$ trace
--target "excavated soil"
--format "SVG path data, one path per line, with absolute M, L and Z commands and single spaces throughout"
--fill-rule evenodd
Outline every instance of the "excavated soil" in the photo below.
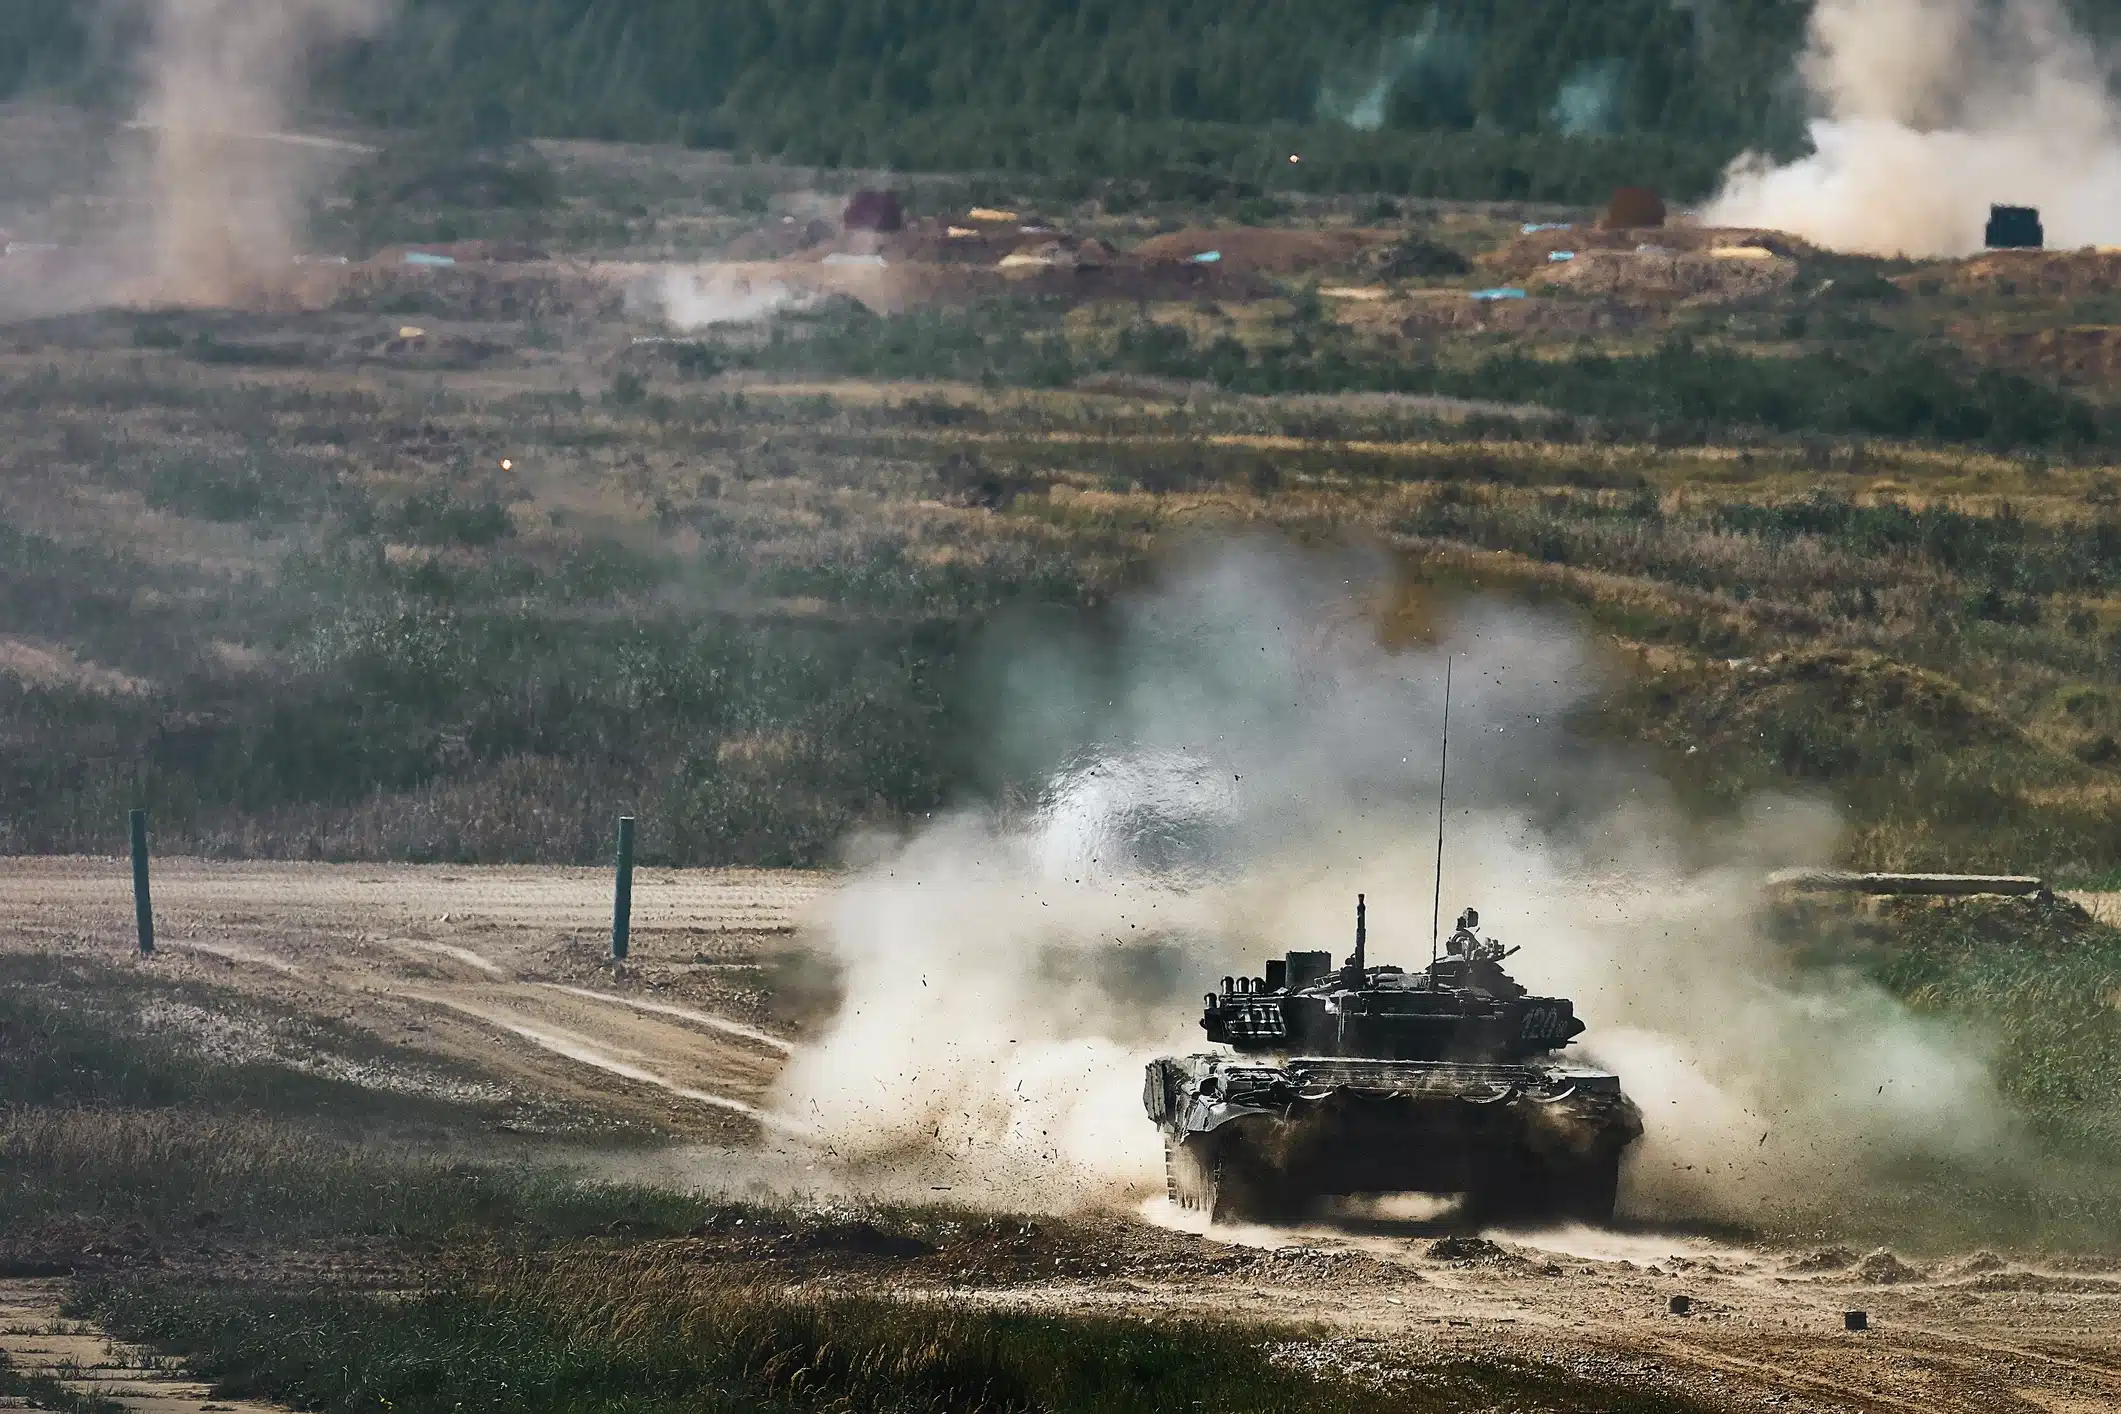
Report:
M 1350 266 L 1367 250 L 1392 243 L 1398 237 L 1395 232 L 1361 229 L 1306 230 L 1250 227 L 1191 228 L 1153 237 L 1139 244 L 1132 253 L 1141 262 L 1183 262 L 1208 253 L 1219 253 L 1218 263 L 1240 272 L 1279 276 L 1291 276 Z

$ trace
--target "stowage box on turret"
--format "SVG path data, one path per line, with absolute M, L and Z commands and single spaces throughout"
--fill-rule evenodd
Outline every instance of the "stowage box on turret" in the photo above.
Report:
M 1324 952 L 1295 952 L 1268 962 L 1262 978 L 1228 978 L 1207 998 L 1202 1024 L 1217 1053 L 1157 1059 L 1147 1069 L 1144 1106 L 1165 1137 L 1167 1186 L 1171 1201 L 1219 1219 L 1286 1216 L 1320 1196 L 1388 1192 L 1459 1193 L 1484 1217 L 1553 1216 L 1605 1223 L 1613 1216 L 1623 1152 L 1642 1132 L 1642 1117 L 1613 1074 L 1560 1062 L 1554 1056 L 1586 1028 L 1568 998 L 1530 996 L 1500 965 L 1513 951 L 1478 936 L 1478 915 L 1467 909 L 1444 955 L 1419 972 L 1366 964 L 1364 904 L 1358 899 L 1355 952 L 1341 968 Z

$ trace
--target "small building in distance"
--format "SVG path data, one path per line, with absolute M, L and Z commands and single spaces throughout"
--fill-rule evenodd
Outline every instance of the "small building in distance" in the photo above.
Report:
M 904 229 L 905 221 L 902 206 L 896 194 L 887 190 L 864 189 L 854 193 L 843 210 L 842 223 L 845 230 L 891 233 Z
M 1984 243 L 1988 249 L 2041 249 L 2044 245 L 2044 232 L 2037 208 L 1992 204 L 1984 236 Z
M 1649 187 L 1617 187 L 1600 224 L 1604 229 L 1615 230 L 1664 227 L 1667 216 L 1666 207 L 1658 193 Z

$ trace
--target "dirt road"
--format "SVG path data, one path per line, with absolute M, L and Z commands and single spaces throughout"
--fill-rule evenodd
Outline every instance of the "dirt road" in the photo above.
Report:
M 623 968 L 609 961 L 612 879 L 606 871 L 157 862 L 152 886 L 157 918 L 157 956 L 137 960 L 128 867 L 120 860 L 0 860 L 0 948 L 92 955 L 171 982 L 202 981 L 235 989 L 276 1008 L 352 1026 L 388 1046 L 443 1060 L 537 1103 L 577 1107 L 703 1140 L 736 1140 L 757 1133 L 758 1101 L 830 986 L 791 945 L 804 909 L 825 887 L 817 876 L 744 871 L 637 871 L 634 882 L 632 956 Z
M 1357 1366 L 1409 1355 L 1503 1352 L 1563 1362 L 1583 1374 L 1680 1388 L 1720 1408 L 2066 1414 L 2121 1411 L 2121 1263 L 2047 1254 L 1881 1256 L 1834 1248 L 1783 1250 L 1662 1230 L 1491 1232 L 1473 1240 L 1437 1215 L 1351 1216 L 1318 1227 L 1185 1230 L 1154 1200 L 1093 1223 L 1094 1236 L 1061 1252 L 992 1263 L 943 1250 L 878 1273 L 907 1292 L 1045 1308 L 1179 1310 L 1287 1318 L 1322 1331 L 1330 1358 Z M 801 1137 L 777 1133 L 760 1111 L 781 1063 L 835 1005 L 833 974 L 803 943 L 804 920 L 831 888 L 824 876 L 752 871 L 640 871 L 635 880 L 634 958 L 621 970 L 608 962 L 610 876 L 603 871 L 158 862 L 155 877 L 160 953 L 135 960 L 128 869 L 118 860 L 0 860 L 0 950 L 95 955 L 150 983 L 213 982 L 240 1003 L 327 1020 L 369 1038 L 390 1083 L 478 1084 L 573 1115 L 649 1126 L 681 1141 L 664 1160 L 628 1158 L 634 1176 L 736 1173 L 763 1147 L 785 1154 Z M 166 1017 L 219 1047 L 244 1045 L 242 1016 L 206 1016 L 188 1002 Z M 1867 1312 L 1869 1331 L 1843 1329 L 1848 1309 Z

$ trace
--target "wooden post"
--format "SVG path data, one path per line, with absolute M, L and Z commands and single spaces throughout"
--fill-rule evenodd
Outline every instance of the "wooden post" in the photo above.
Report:
M 130 829 L 133 878 L 139 953 L 145 957 L 154 953 L 154 934 L 150 887 L 147 823 L 147 813 L 143 808 L 130 811 Z
M 621 816 L 618 825 L 615 891 L 612 936 L 612 956 L 615 961 L 623 961 L 628 957 L 630 933 L 630 907 L 633 863 L 635 820 L 632 816 Z

